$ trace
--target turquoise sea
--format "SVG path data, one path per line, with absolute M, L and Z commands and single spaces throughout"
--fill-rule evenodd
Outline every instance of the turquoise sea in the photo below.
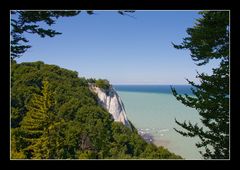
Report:
M 187 107 L 180 102 L 176 100 L 172 93 L 169 85 L 114 85 L 115 90 L 117 91 L 123 102 L 126 110 L 128 119 L 132 122 L 137 129 L 145 133 L 149 133 L 153 135 L 154 143 L 159 146 L 163 146 L 167 148 L 171 151 L 182 156 L 183 158 L 188 159 L 202 159 L 198 149 L 194 144 L 200 139 L 194 138 L 184 137 L 176 132 L 173 128 L 176 128 L 182 131 L 181 127 L 176 124 L 174 120 L 175 118 L 182 123 L 184 120 L 193 122 L 201 124 L 198 113 L 195 109 Z M 173 85 L 179 93 L 183 94 L 187 94 L 191 95 L 190 86 L 186 85 Z

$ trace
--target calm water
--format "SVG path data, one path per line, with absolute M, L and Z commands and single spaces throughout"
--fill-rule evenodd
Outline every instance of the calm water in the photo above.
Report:
M 117 91 L 132 92 L 137 92 L 154 93 L 159 93 L 172 94 L 171 90 L 171 86 L 176 89 L 178 93 L 183 94 L 187 94 L 191 95 L 192 94 L 191 87 L 190 85 L 114 85 L 114 87 Z
M 181 129 L 174 121 L 175 117 L 178 121 L 182 122 L 185 120 L 201 124 L 199 118 L 197 111 L 195 109 L 187 107 L 180 102 L 176 100 L 174 96 L 172 95 L 170 86 L 166 85 L 115 85 L 114 87 L 117 91 L 123 102 L 126 110 L 128 119 L 133 123 L 135 127 L 141 131 L 153 134 L 155 144 L 164 146 L 173 152 L 180 155 L 186 159 L 202 159 L 195 144 L 198 140 L 197 138 L 192 138 L 184 137 L 179 134 L 175 132 L 173 128 Z M 191 94 L 190 86 L 184 85 L 174 85 L 177 91 L 182 94 Z

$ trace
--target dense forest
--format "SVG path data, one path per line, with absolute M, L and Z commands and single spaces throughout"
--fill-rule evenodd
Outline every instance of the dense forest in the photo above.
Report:
M 19 64 L 12 60 L 11 65 L 11 159 L 182 159 L 181 157 L 170 152 L 166 149 L 147 142 L 138 134 L 137 130 L 133 126 L 133 131 L 118 122 L 114 122 L 110 114 L 98 104 L 96 95 L 89 90 L 89 83 L 96 83 L 97 87 L 108 88 L 108 82 L 105 80 L 99 80 L 80 78 L 77 72 L 61 68 L 55 65 L 49 65 L 42 62 L 23 63 Z
M 138 133 L 136 129 L 133 125 L 131 130 L 119 122 L 114 122 L 109 112 L 98 104 L 98 96 L 89 90 L 89 85 L 94 83 L 98 87 L 106 90 L 111 86 L 108 80 L 97 79 L 99 80 L 85 78 L 77 72 L 58 67 L 59 66 L 45 64 L 41 61 L 29 63 L 17 63 L 15 59 L 21 57 L 31 46 L 25 34 L 35 34 L 41 37 L 51 37 L 62 34 L 53 29 L 47 29 L 39 24 L 40 22 L 44 23 L 50 27 L 61 17 L 72 17 L 81 13 L 81 11 L 24 11 L 16 10 L 11 12 L 11 53 L 11 158 L 14 159 L 182 159 L 181 157 L 170 152 L 166 149 L 146 142 Z M 200 151 L 204 159 L 228 159 L 230 154 L 229 141 L 230 137 L 229 130 L 230 121 L 229 106 L 229 101 L 230 97 L 229 90 L 230 73 L 229 66 L 230 59 L 229 48 L 230 23 L 229 22 L 229 11 L 200 11 L 201 18 L 197 19 L 194 26 L 186 30 L 187 35 L 179 45 L 173 43 L 173 47 L 177 49 L 186 49 L 190 50 L 192 60 L 199 66 L 207 65 L 211 60 L 216 59 L 220 61 L 218 68 L 212 69 L 213 74 L 209 75 L 205 73 L 197 73 L 196 78 L 200 79 L 200 84 L 195 84 L 194 82 L 187 79 L 188 83 L 197 89 L 191 89 L 195 97 L 179 95 L 176 90 L 172 88 L 173 95 L 186 106 L 197 109 L 204 127 L 191 123 L 175 121 L 182 128 L 174 130 L 185 137 L 199 137 L 201 142 L 196 143 L 196 147 L 205 149 L 205 152 Z M 122 15 L 127 15 L 135 11 L 116 11 Z M 85 11 L 90 15 L 95 13 L 92 11 Z

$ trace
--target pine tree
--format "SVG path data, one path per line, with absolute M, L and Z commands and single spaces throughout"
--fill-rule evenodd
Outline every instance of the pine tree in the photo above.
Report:
M 181 123 L 176 120 L 174 121 L 187 131 L 182 131 L 175 129 L 176 131 L 184 136 L 191 137 L 197 136 L 202 140 L 195 145 L 199 148 L 205 148 L 205 152 L 200 152 L 205 159 L 229 159 L 229 83 L 229 11 L 205 11 L 200 13 L 202 16 L 193 28 L 188 28 L 187 31 L 189 37 L 184 38 L 183 43 L 180 45 L 173 44 L 176 49 L 189 49 L 191 52 L 191 56 L 194 61 L 198 61 L 197 65 L 199 66 L 207 64 L 212 59 L 216 59 L 220 60 L 220 64 L 218 68 L 213 69 L 212 75 L 208 75 L 204 73 L 197 73 L 196 77 L 200 79 L 200 84 L 197 84 L 187 79 L 188 83 L 193 86 L 192 90 L 194 97 L 179 95 L 173 87 L 172 90 L 174 96 L 185 105 L 196 109 L 201 117 L 201 121 L 204 127 L 199 127 L 199 125 L 185 122 Z
M 53 134 L 52 129 L 53 129 L 59 125 L 59 121 L 57 123 L 56 116 L 54 113 L 54 105 L 53 94 L 49 89 L 49 85 L 48 81 L 43 81 L 43 88 L 40 95 L 35 93 L 30 103 L 27 107 L 28 111 L 23 119 L 21 123 L 21 127 L 20 127 L 24 135 L 23 136 L 24 140 L 28 143 L 28 146 L 24 149 L 27 154 L 29 158 L 42 159 L 46 159 L 51 157 L 50 151 L 53 149 L 52 146 L 53 139 L 52 138 Z
M 18 143 L 21 141 L 17 141 L 16 138 L 17 138 L 16 135 L 16 130 L 17 132 L 16 128 L 12 128 L 11 131 L 11 159 L 25 159 L 25 156 L 22 150 L 18 147 L 19 145 Z

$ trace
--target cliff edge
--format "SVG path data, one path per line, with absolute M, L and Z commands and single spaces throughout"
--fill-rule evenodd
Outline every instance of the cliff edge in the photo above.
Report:
M 121 122 L 126 126 L 132 130 L 132 128 L 127 118 L 126 113 L 123 102 L 113 87 L 111 86 L 107 89 L 103 89 L 91 84 L 92 85 L 89 85 L 91 91 L 97 94 L 99 100 L 99 104 L 105 108 L 112 116 L 114 120 L 114 121 Z

